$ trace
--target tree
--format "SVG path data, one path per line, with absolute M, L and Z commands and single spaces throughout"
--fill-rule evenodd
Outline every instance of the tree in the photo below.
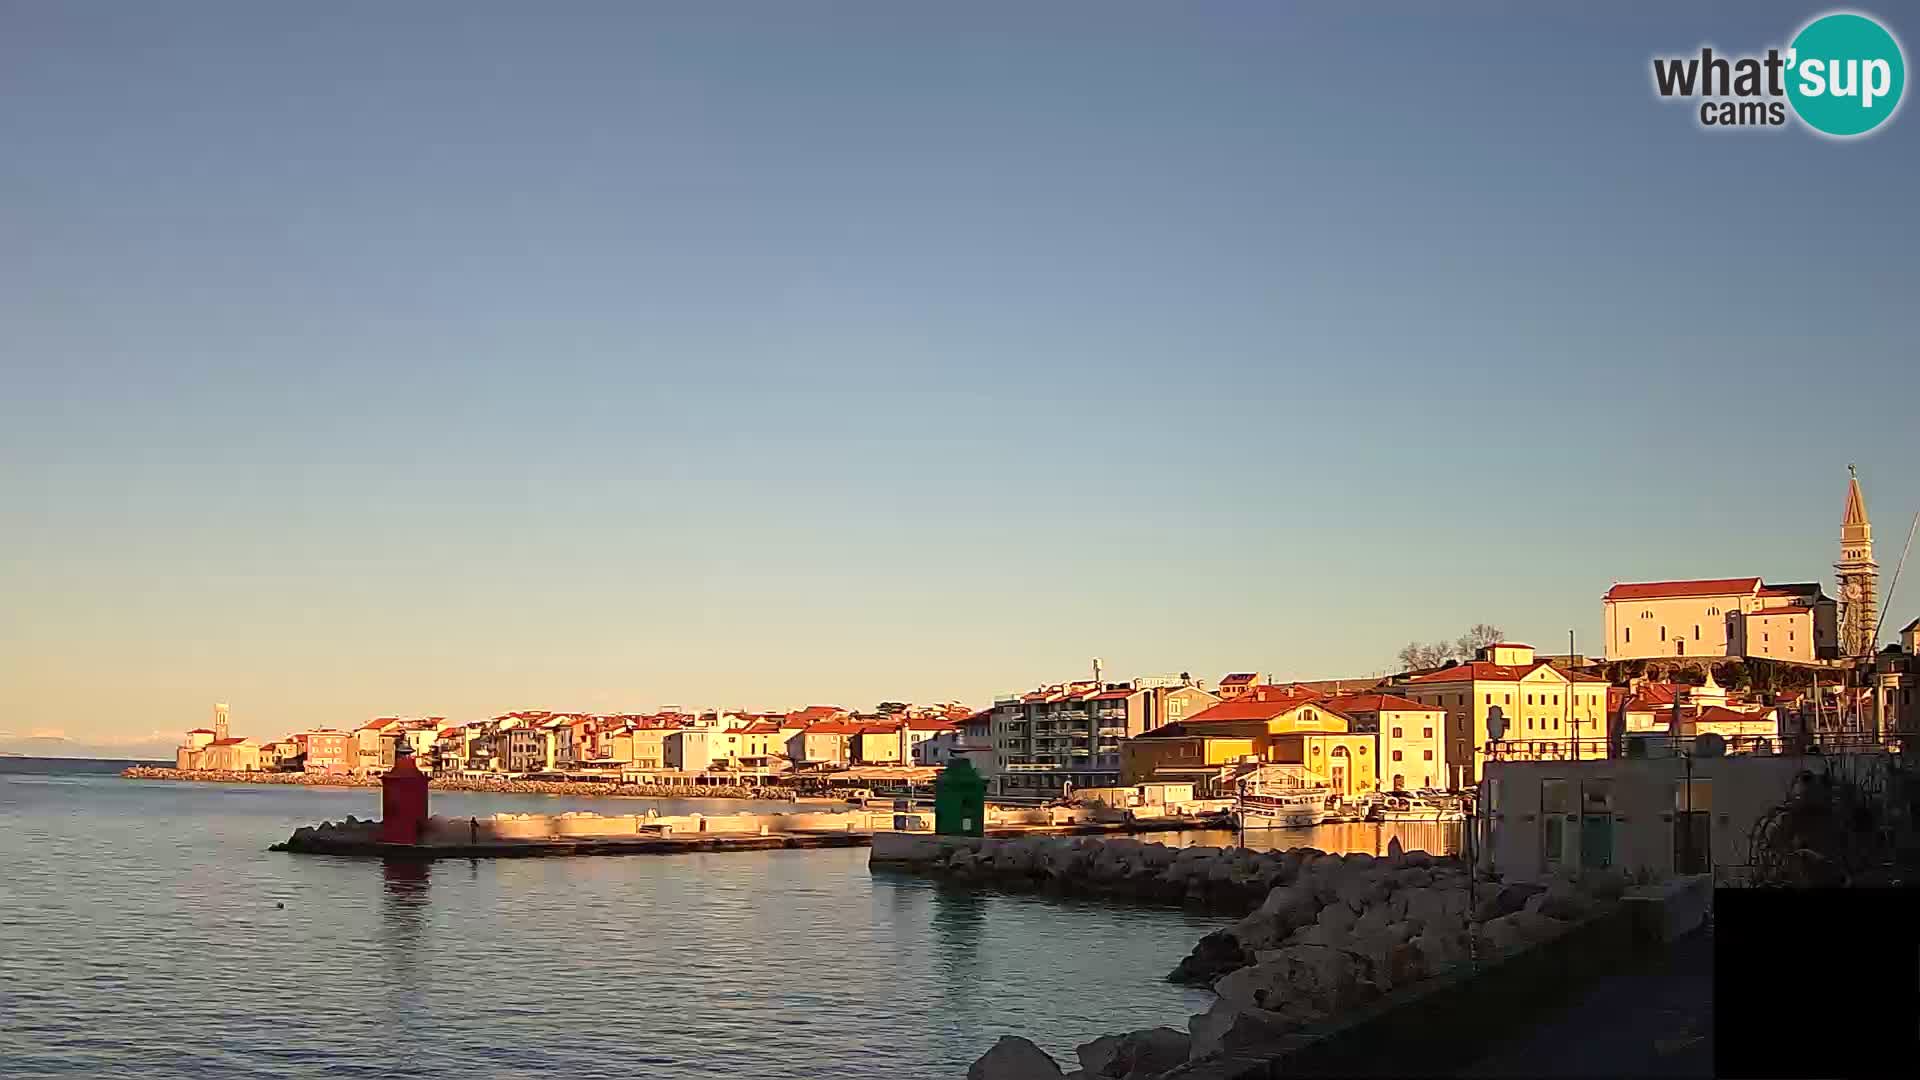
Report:
M 1487 646 L 1499 643 L 1505 640 L 1504 631 L 1498 627 L 1484 622 L 1473 626 L 1455 642 L 1455 648 L 1458 658 L 1464 661 L 1473 659 L 1479 650 Z
M 1421 670 L 1440 667 L 1453 657 L 1453 646 L 1444 642 L 1423 643 L 1419 642 L 1409 642 L 1395 656 L 1402 670 Z

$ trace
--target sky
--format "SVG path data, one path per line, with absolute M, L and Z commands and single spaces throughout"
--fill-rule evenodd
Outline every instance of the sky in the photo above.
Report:
M 1071 3 L 239 3 L 0 2 L 0 733 L 111 741 L 175 734 L 230 701 L 236 732 L 264 735 L 397 713 L 476 719 L 506 711 L 966 700 L 1086 675 L 1095 656 L 1111 676 L 1255 669 L 1291 679 L 1381 672 L 1401 645 L 1489 621 L 1536 645 L 1598 651 L 1602 594 L 1613 581 L 1742 575 L 1831 580 L 1848 463 L 1858 463 L 1888 577 L 1920 495 L 1914 471 L 1918 116 L 1846 143 L 1791 129 L 1712 133 L 1651 91 L 1651 56 L 1781 46 L 1822 5 L 1692 4 L 1600 12 L 1550 6 Z M 1886 8 L 1892 30 L 1920 41 L 1920 18 Z M 1920 613 L 1904 585 L 1889 622 Z

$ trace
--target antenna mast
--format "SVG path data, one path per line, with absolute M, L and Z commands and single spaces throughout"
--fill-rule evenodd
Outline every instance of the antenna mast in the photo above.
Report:
M 1881 631 L 1887 614 L 1891 607 L 1895 591 L 1915 534 L 1916 527 L 1920 527 L 1920 512 L 1917 511 L 1911 524 L 1901 558 L 1897 564 L 1895 573 L 1890 582 L 1885 604 L 1882 608 L 1874 629 L 1874 644 L 1877 651 Z

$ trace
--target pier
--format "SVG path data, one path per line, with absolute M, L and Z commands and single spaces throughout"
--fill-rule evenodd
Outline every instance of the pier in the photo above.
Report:
M 382 822 L 355 819 L 303 828 L 269 850 L 301 854 L 420 860 L 625 855 L 669 855 L 693 853 L 861 847 L 874 846 L 877 837 L 932 838 L 933 813 L 928 809 L 891 812 L 861 810 L 767 814 L 699 815 L 498 814 L 485 818 L 429 818 L 414 843 L 402 843 L 383 838 Z M 990 808 L 986 836 L 1004 839 L 1031 836 L 1126 836 L 1131 834 L 1227 828 L 1229 823 L 1219 816 L 1186 815 L 1132 818 L 1081 808 Z

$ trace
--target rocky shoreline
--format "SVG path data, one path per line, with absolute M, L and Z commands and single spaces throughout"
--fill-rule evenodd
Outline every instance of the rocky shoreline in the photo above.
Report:
M 1190 1017 L 1187 1028 L 1153 1027 L 1097 1039 L 1078 1048 L 1079 1068 L 1068 1073 L 1029 1040 L 1006 1036 L 969 1068 L 968 1080 L 1155 1080 L 1204 1075 L 1212 1063 L 1334 1021 L 1400 988 L 1481 960 L 1507 955 L 1554 938 L 1622 896 L 1627 880 L 1615 872 L 1541 886 L 1472 880 L 1462 860 L 1420 852 L 1336 855 L 1305 847 L 1274 853 L 1205 847 L 1177 848 L 1130 839 L 1032 838 L 955 843 L 949 838 L 910 837 L 875 846 L 875 860 L 944 879 L 1015 889 L 1057 889 L 1163 902 L 1199 903 L 1244 914 L 1234 924 L 1206 936 L 1168 974 L 1169 981 L 1210 987 L 1218 998 L 1207 1011 Z
M 743 786 L 670 787 L 640 784 L 464 778 L 433 778 L 432 790 L 476 793 L 677 799 L 767 799 L 765 789 Z M 331 774 L 239 772 L 176 769 L 151 766 L 134 766 L 123 771 L 120 776 L 130 779 L 325 787 L 379 788 L 378 777 Z

